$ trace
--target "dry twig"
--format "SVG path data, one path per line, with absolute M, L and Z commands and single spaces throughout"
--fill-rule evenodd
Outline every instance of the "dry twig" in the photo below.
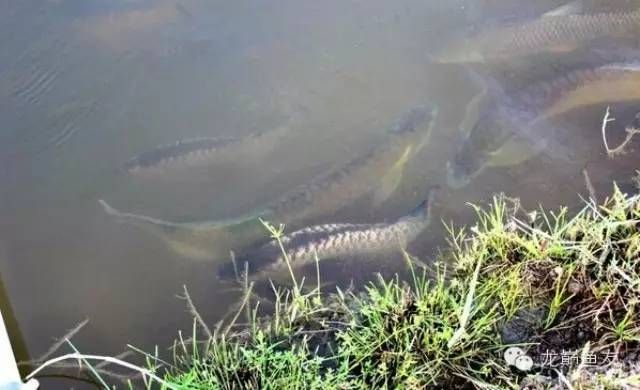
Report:
M 634 126 L 625 128 L 626 134 L 625 138 L 620 145 L 612 149 L 609 146 L 607 141 L 606 130 L 608 123 L 616 120 L 610 116 L 610 109 L 608 106 L 603 119 L 601 130 L 604 146 L 606 150 L 608 157 L 612 158 L 616 156 L 625 152 L 625 148 L 632 139 L 634 135 L 640 133 L 640 129 L 633 127 Z
M 66 334 L 54 343 L 44 354 L 37 358 L 27 361 L 23 361 L 19 362 L 19 365 L 38 365 L 50 358 L 54 353 L 58 351 L 65 342 L 70 339 L 78 333 L 89 321 L 89 319 L 85 319 L 79 323 L 73 328 L 69 330 Z
M 597 204 L 598 202 L 595 189 L 590 178 L 590 176 L 586 168 L 583 168 L 582 172 L 585 180 L 585 185 L 587 189 L 589 192 L 590 199 Z
M 108 362 L 111 364 L 119 366 L 140 373 L 144 377 L 149 378 L 167 387 L 166 388 L 179 390 L 177 386 L 167 382 L 153 373 L 151 370 L 141 367 L 132 364 L 109 356 L 86 355 L 76 352 L 74 353 L 68 354 L 46 361 L 42 365 L 27 376 L 27 379 L 31 379 L 44 369 L 50 366 L 55 366 L 58 364 L 67 360 L 85 361 L 92 360 L 97 360 L 101 362 Z
M 188 292 L 186 285 L 183 285 L 184 293 L 184 297 L 183 297 L 186 301 L 190 312 L 203 330 L 207 336 L 209 340 L 213 338 L 213 335 L 210 329 L 201 316 L 197 310 Z

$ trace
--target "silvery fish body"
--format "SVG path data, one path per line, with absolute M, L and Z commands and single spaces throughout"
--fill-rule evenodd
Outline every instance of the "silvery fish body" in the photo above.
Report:
M 511 24 L 485 30 L 473 36 L 454 42 L 434 57 L 435 62 L 446 63 L 461 63 L 488 62 L 544 52 L 565 52 L 573 50 L 582 45 L 593 40 L 604 37 L 629 35 L 640 29 L 640 9 L 627 12 L 605 12 L 589 14 L 564 14 L 552 13 L 546 14 L 534 20 Z
M 342 166 L 314 178 L 308 183 L 299 186 L 288 192 L 267 206 L 237 218 L 226 220 L 209 220 L 179 223 L 157 219 L 147 216 L 119 211 L 112 207 L 102 200 L 100 202 L 106 212 L 121 221 L 138 225 L 148 229 L 162 238 L 178 253 L 185 257 L 203 260 L 222 255 L 227 256 L 229 249 L 237 249 L 237 245 L 250 245 L 266 237 L 266 231 L 257 218 L 261 218 L 289 225 L 299 226 L 312 218 L 330 214 L 380 187 L 385 187 L 384 196 L 390 195 L 399 181 L 405 164 L 426 142 L 437 117 L 437 110 L 432 107 L 419 107 L 411 110 L 394 123 L 385 141 L 361 155 L 357 156 Z
M 385 142 L 354 158 L 342 166 L 327 173 L 314 178 L 308 183 L 298 186 L 261 211 L 259 216 L 286 224 L 320 216 L 333 212 L 375 189 L 386 179 L 392 180 L 391 175 L 401 176 L 405 163 L 422 148 L 431 132 L 437 113 L 436 108 L 418 107 L 409 111 L 392 126 Z M 255 219 L 257 215 L 251 215 L 247 217 Z
M 285 252 L 283 252 L 278 241 L 272 240 L 249 251 L 239 258 L 240 270 L 235 270 L 235 264 L 225 264 L 219 268 L 218 274 L 221 279 L 231 280 L 237 277 L 236 272 L 245 270 L 244 266 L 246 262 L 247 277 L 254 279 L 261 279 L 288 271 L 287 259 L 293 268 L 310 264 L 316 261 L 316 254 L 319 261 L 334 258 L 387 253 L 405 248 L 407 244 L 415 239 L 429 224 L 432 191 L 428 198 L 407 215 L 392 223 L 360 224 L 328 224 L 309 227 L 293 232 L 282 237 L 281 242 Z
M 214 153 L 218 152 L 223 148 L 239 143 L 241 140 L 234 138 L 197 138 L 180 140 L 172 144 L 159 146 L 152 150 L 144 152 L 130 159 L 124 166 L 125 170 L 131 174 L 139 174 L 155 170 L 160 172 L 168 166 L 180 164 L 184 163 L 188 165 L 199 165 L 204 163 L 208 158 L 212 158 Z
M 152 150 L 144 152 L 132 158 L 124 165 L 124 169 L 130 174 L 137 176 L 155 176 L 175 172 L 181 172 L 192 168 L 205 167 L 225 161 L 232 161 L 240 156 L 249 156 L 256 158 L 274 149 L 289 132 L 289 126 L 282 126 L 271 130 L 252 134 L 248 136 L 239 138 L 211 138 L 207 137 L 181 140 L 172 144 L 160 146 Z
M 543 121 L 578 108 L 615 102 L 640 100 L 640 62 L 623 62 L 610 64 L 598 67 L 575 70 L 553 80 L 537 83 L 513 94 L 497 94 L 482 112 L 474 126 L 461 144 L 452 160 L 448 163 L 448 184 L 453 187 L 460 187 L 465 185 L 485 167 L 501 152 L 501 148 L 515 137 L 531 147 L 533 155 L 543 150 L 553 158 L 568 159 L 572 153 L 569 147 L 550 140 L 550 134 L 553 130 L 553 125 L 538 129 Z

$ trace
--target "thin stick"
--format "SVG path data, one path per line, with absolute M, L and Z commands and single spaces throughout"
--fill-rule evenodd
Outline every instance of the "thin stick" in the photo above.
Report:
M 87 318 L 79 323 L 73 328 L 69 330 L 66 334 L 53 344 L 44 354 L 37 358 L 27 361 L 19 362 L 22 364 L 35 364 L 40 363 L 45 361 L 57 351 L 59 350 L 66 341 L 74 337 L 90 320 Z
M 640 133 L 640 129 L 633 127 L 627 127 L 625 130 L 627 134 L 625 138 L 620 145 L 613 149 L 610 148 L 607 141 L 606 130 L 608 123 L 615 121 L 615 118 L 610 117 L 610 107 L 607 107 L 602 123 L 602 127 L 601 128 L 603 141 L 608 157 L 612 158 L 620 154 L 624 153 L 624 149 L 634 136 L 635 135 Z
M 131 349 L 131 350 L 140 354 L 145 357 L 145 358 L 154 360 L 156 363 L 159 362 L 164 365 L 168 367 L 173 367 L 173 365 L 164 360 L 159 358 L 158 356 L 154 356 L 150 354 L 131 344 L 127 344 L 127 347 Z M 101 363 L 99 364 L 104 366 L 105 365 L 109 363 Z M 116 358 L 121 358 L 119 354 Z M 128 351 L 126 352 L 130 352 L 132 351 Z
M 564 375 L 563 373 L 556 369 L 554 369 L 558 377 L 558 380 L 570 390 L 574 390 L 574 388 L 568 380 Z
M 610 149 L 608 145 L 606 134 L 606 129 L 609 122 L 611 122 L 615 121 L 615 118 L 610 118 L 610 108 L 608 105 L 602 122 L 602 124 L 601 129 L 604 146 L 608 154 L 610 153 Z
M 183 285 L 184 294 L 184 298 L 186 301 L 190 312 L 203 330 L 209 339 L 213 339 L 213 335 L 210 329 L 201 316 L 197 310 L 188 292 L 186 285 Z
M 316 268 L 317 288 L 317 296 L 320 303 L 321 293 L 321 284 L 320 277 L 319 262 L 319 258 L 317 252 L 318 251 L 314 251 L 314 256 Z
M 82 368 L 82 363 L 83 363 L 87 366 L 89 370 L 95 377 L 103 387 L 105 389 L 110 389 L 106 382 L 104 380 L 100 375 L 87 360 L 82 357 L 80 353 L 76 348 L 69 340 L 70 339 L 65 339 L 66 343 L 71 347 L 76 354 L 80 355 L 80 357 L 78 357 L 78 366 Z
M 585 180 L 585 184 L 590 196 L 591 200 L 597 204 L 598 204 L 598 201 L 596 195 L 595 188 L 594 188 L 588 172 L 586 168 L 583 168 L 582 172 Z
M 247 291 L 239 309 L 236 313 L 232 320 L 226 328 L 222 336 L 225 337 L 229 332 L 233 326 L 236 322 L 240 314 L 243 310 L 249 299 L 254 285 L 253 283 L 254 282 L 250 283 Z
M 242 288 L 244 294 L 249 295 L 252 293 L 249 289 L 250 284 L 248 274 L 249 276 L 249 266 L 248 262 L 244 262 L 244 273 L 243 284 Z M 248 304 L 246 305 L 245 306 L 245 311 L 247 323 L 251 323 L 251 309 L 249 304 Z
M 235 253 L 232 249 L 230 252 L 230 260 L 231 260 L 234 272 L 235 278 L 236 281 L 240 281 L 235 254 Z
M 68 354 L 51 359 L 45 362 L 38 368 L 28 375 L 26 379 L 31 379 L 47 367 L 54 366 L 58 363 L 67 360 L 82 360 L 86 361 L 91 360 L 105 361 L 111 364 L 119 366 L 138 372 L 143 375 L 152 379 L 172 390 L 180 390 L 180 388 L 172 384 L 165 381 L 147 369 L 135 365 L 109 356 L 89 355 L 79 354 L 81 353 L 74 353 Z
M 133 354 L 133 351 L 127 350 L 115 356 L 115 358 L 119 359 L 123 359 Z M 108 366 L 109 364 L 109 362 L 103 362 L 99 363 L 94 366 L 96 369 L 100 369 Z
M 281 239 L 283 237 L 285 225 L 281 223 L 278 228 L 277 228 L 267 221 L 260 218 L 260 221 L 270 233 L 272 238 L 275 239 L 280 249 L 288 269 L 293 285 L 293 291 L 296 296 L 298 296 L 300 292 L 300 287 L 297 282 L 296 278 L 291 265 L 291 261 L 290 257 L 284 247 L 283 243 Z
M 131 375 L 120 374 L 103 368 L 113 363 L 111 362 L 101 362 L 93 366 L 94 370 L 98 373 L 109 378 L 115 379 L 120 381 L 124 383 L 129 380 L 134 380 L 139 378 L 143 375 L 139 373 Z M 79 367 L 77 362 L 58 362 L 49 366 L 52 368 L 63 370 L 78 369 L 85 370 L 90 369 L 81 365 Z M 24 361 L 17 364 L 20 366 L 26 365 Z
M 636 134 L 640 134 L 640 129 L 634 128 L 635 127 L 630 127 L 625 129 L 626 133 L 627 133 L 625 138 L 621 144 L 617 147 L 609 152 L 609 156 L 611 157 L 615 157 L 616 155 L 623 154 L 627 145 L 632 139 Z

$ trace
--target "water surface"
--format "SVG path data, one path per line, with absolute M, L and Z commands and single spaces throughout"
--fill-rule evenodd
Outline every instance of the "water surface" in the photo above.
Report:
M 513 90 L 586 61 L 584 54 L 539 56 L 526 63 L 483 65 L 472 68 L 454 64 L 433 64 L 431 55 L 453 38 L 507 19 L 534 18 L 562 1 L 543 1 L 532 6 L 516 1 L 274 1 L 247 0 L 227 2 L 196 0 L 172 1 L 5 1 L 0 4 L 0 275 L 18 325 L 13 334 L 25 341 L 19 358 L 38 357 L 60 336 L 86 317 L 91 321 L 76 338 L 77 348 L 88 353 L 115 355 L 131 343 L 145 349 L 169 345 L 180 329 L 191 329 L 191 318 L 178 294 L 185 284 L 206 321 L 217 323 L 240 296 L 216 280 L 216 268 L 228 258 L 197 262 L 175 255 L 161 240 L 135 227 L 117 223 L 102 211 L 96 200 L 104 199 L 124 210 L 175 221 L 231 218 L 259 206 L 332 167 L 342 164 L 376 143 L 393 120 L 415 105 L 436 104 L 440 117 L 428 144 L 410 161 L 399 188 L 388 201 L 375 208 L 364 198 L 337 213 L 320 217 L 313 223 L 389 221 L 418 205 L 429 186 L 441 185 L 432 225 L 409 249 L 425 260 L 432 259 L 447 235 L 439 220 L 473 224 L 473 213 L 465 202 L 484 204 L 498 191 L 522 198 L 524 207 L 576 205 L 580 195 L 588 196 L 582 171 L 586 168 L 599 195 L 609 192 L 613 179 L 632 191 L 630 178 L 639 164 L 633 143 L 627 154 L 610 160 L 603 149 L 600 124 L 606 105 L 584 108 L 553 120 L 576 151 L 575 161 L 555 160 L 543 153 L 521 164 L 488 169 L 463 188 L 450 190 L 445 183 L 446 166 L 461 139 L 458 129 L 469 100 L 482 89 L 476 80 L 489 75 Z M 206 171 L 149 181 L 132 179 L 122 167 L 135 154 L 181 139 L 199 137 L 239 137 L 283 125 L 295 117 L 289 137 L 258 161 L 246 154 Z M 378 262 L 327 265 L 324 280 L 366 279 L 375 272 L 393 273 L 405 267 L 399 259 Z M 613 105 L 617 120 L 610 129 L 612 145 L 622 139 L 622 125 L 637 113 L 635 104 Z M 52 378 L 42 386 L 68 388 L 68 383 Z

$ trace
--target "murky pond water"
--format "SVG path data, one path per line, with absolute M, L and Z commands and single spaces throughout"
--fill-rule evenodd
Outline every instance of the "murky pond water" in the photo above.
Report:
M 584 7 L 543 15 L 567 1 L 293 1 L 118 0 L 109 2 L 64 0 L 6 1 L 0 3 L 0 278 L 4 286 L 3 315 L 9 319 L 20 360 L 41 356 L 60 335 L 87 317 L 90 323 L 75 338 L 79 350 L 114 356 L 131 343 L 146 350 L 170 344 L 179 329 L 191 329 L 191 317 L 178 295 L 185 284 L 206 321 L 213 324 L 225 316 L 241 295 L 232 283 L 218 279 L 218 269 L 229 262 L 228 250 L 241 253 L 264 238 L 245 232 L 246 221 L 261 215 L 294 229 L 325 223 L 393 222 L 420 203 L 433 185 L 441 187 L 431 207 L 432 222 L 409 246 L 410 252 L 428 262 L 447 238 L 442 222 L 473 223 L 473 212 L 465 202 L 486 203 L 498 191 L 521 198 L 524 207 L 578 205 L 579 196 L 588 197 L 585 171 L 600 197 L 608 192 L 614 179 L 629 192 L 639 160 L 635 137 L 626 145 L 624 154 L 607 157 L 601 126 L 607 105 L 617 121 L 608 123 L 606 138 L 611 149 L 620 144 L 640 107 L 640 56 L 636 38 L 640 23 L 632 1 L 586 1 Z M 399 257 L 370 258 L 322 264 L 323 281 L 367 280 L 377 271 L 389 274 L 405 269 Z M 542 18 L 556 17 L 602 15 L 588 22 L 579 36 L 547 33 L 567 21 L 539 23 Z M 417 106 L 435 117 L 410 124 L 424 135 L 401 145 L 398 123 Z M 67 388 L 69 383 L 50 378 L 45 388 Z M 99 199 L 116 209 L 107 214 Z M 514 21 L 521 31 L 502 27 Z

